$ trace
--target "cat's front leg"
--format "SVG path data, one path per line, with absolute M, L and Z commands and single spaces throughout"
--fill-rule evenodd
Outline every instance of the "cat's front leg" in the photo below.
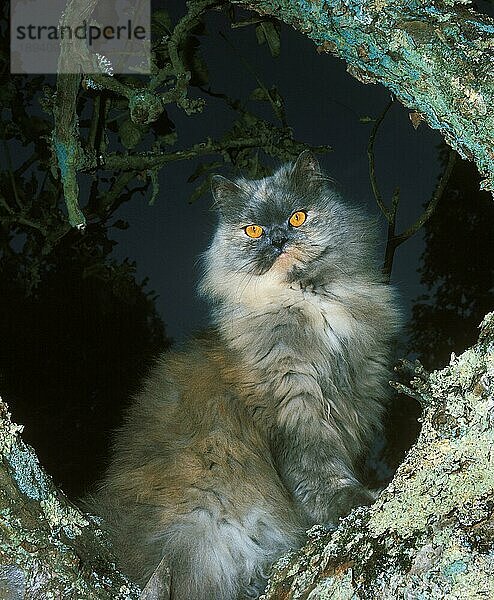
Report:
M 351 461 L 342 448 L 336 443 L 330 443 L 330 440 L 316 439 L 295 433 L 278 433 L 274 448 L 274 453 L 280 474 L 285 484 L 292 494 L 295 501 L 301 508 L 311 523 L 337 524 L 339 519 L 347 515 L 354 507 L 372 504 L 376 498 L 376 493 L 365 487 L 359 480 L 349 464 Z
M 341 517 L 348 515 L 351 510 L 357 506 L 370 505 L 375 501 L 375 495 L 355 478 L 343 480 L 337 476 L 319 477 L 301 470 L 294 474 L 294 480 L 299 482 L 292 492 L 297 503 L 301 505 L 304 512 L 312 523 L 320 523 L 336 525 Z

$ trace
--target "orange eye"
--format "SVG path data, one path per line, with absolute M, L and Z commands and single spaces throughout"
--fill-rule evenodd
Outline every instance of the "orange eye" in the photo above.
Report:
M 256 239 L 262 236 L 264 232 L 263 228 L 261 226 L 257 225 L 249 225 L 244 228 L 246 235 L 252 238 Z
M 296 212 L 292 214 L 289 220 L 289 224 L 294 227 L 298 227 L 300 226 L 305 222 L 307 215 L 305 211 L 296 211 Z

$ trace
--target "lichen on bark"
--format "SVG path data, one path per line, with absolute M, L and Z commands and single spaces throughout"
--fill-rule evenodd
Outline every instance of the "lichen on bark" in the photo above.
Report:
M 115 568 L 109 547 L 96 519 L 79 511 L 55 486 L 52 480 L 42 469 L 34 452 L 20 437 L 22 427 L 12 423 L 7 407 L 0 398 L 0 597 L 12 600 L 45 600 L 49 599 L 80 600 L 132 600 L 139 597 L 140 590 Z
M 278 563 L 265 596 L 266 600 L 282 599 L 349 598 L 402 598 L 445 599 L 494 598 L 494 452 L 494 312 L 483 320 L 478 344 L 458 357 L 452 355 L 450 364 L 442 370 L 433 372 L 426 383 L 418 380 L 411 382 L 424 396 L 423 426 L 418 440 L 398 470 L 393 480 L 372 507 L 355 509 L 332 533 L 318 527 L 311 531 L 308 544 L 298 553 Z
M 319 51 L 331 53 L 346 61 L 350 73 L 364 83 L 379 83 L 385 86 L 405 105 L 421 116 L 432 127 L 441 131 L 445 139 L 462 157 L 475 161 L 484 178 L 483 187 L 494 192 L 494 61 L 494 21 L 459 2 L 423 2 L 411 0 L 232 0 L 231 2 L 282 20 L 313 40 Z

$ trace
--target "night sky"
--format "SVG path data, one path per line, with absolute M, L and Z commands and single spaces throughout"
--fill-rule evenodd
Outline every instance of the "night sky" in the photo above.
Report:
M 253 27 L 231 30 L 223 14 L 213 13 L 207 18 L 207 35 L 201 37 L 202 54 L 208 66 L 211 88 L 235 98 L 246 98 L 257 85 L 255 78 L 243 64 L 240 55 L 247 61 L 266 86 L 276 85 L 284 99 L 288 122 L 298 140 L 314 145 L 330 145 L 333 151 L 320 157 L 322 167 L 339 185 L 344 195 L 376 214 L 378 210 L 371 191 L 366 150 L 372 124 L 359 122 L 360 117 L 378 117 L 391 97 L 382 86 L 362 84 L 346 73 L 344 62 L 329 55 L 318 55 L 312 42 L 287 26 L 281 28 L 281 57 L 272 58 L 266 45 L 258 45 Z M 207 312 L 204 304 L 195 294 L 195 286 L 200 273 L 196 258 L 205 249 L 214 229 L 215 219 L 210 195 L 205 195 L 192 204 L 187 201 L 195 186 L 186 182 L 200 161 L 184 161 L 165 166 L 160 173 L 161 194 L 153 207 L 148 206 L 146 198 L 137 196 L 117 212 L 117 217 L 129 220 L 130 229 L 112 234 L 117 241 L 116 255 L 136 260 L 139 277 L 149 277 L 149 287 L 159 295 L 157 306 L 166 324 L 168 334 L 179 342 L 204 324 Z M 423 203 L 429 200 L 441 171 L 437 158 L 441 135 L 424 124 L 415 131 L 409 119 L 409 111 L 396 101 L 380 128 L 375 146 L 377 176 L 383 196 L 389 202 L 394 188 L 400 187 L 401 197 L 397 232 L 409 225 L 420 213 Z M 177 107 L 168 111 L 177 128 L 180 148 L 199 142 L 207 136 L 220 137 L 236 116 L 222 101 L 209 98 L 203 114 L 186 117 Z M 412 301 L 421 291 L 417 271 L 419 257 L 423 247 L 422 236 L 421 232 L 397 250 L 391 281 L 399 287 L 406 315 Z M 224 33 L 237 49 L 236 54 L 219 33 Z M 176 5 L 172 16 L 180 15 Z

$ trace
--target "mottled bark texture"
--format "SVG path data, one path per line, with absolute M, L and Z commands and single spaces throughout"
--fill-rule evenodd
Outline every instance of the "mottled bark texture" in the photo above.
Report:
M 70 503 L 61 492 L 56 489 L 50 477 L 43 471 L 32 449 L 23 442 L 20 436 L 22 427 L 12 423 L 6 405 L 0 400 L 0 598 L 11 600 L 44 600 L 48 599 L 79 600 L 131 600 L 139 597 L 139 590 L 115 569 L 111 555 L 97 521 L 83 514 Z
M 83 40 L 62 38 L 59 62 L 60 73 L 57 78 L 57 90 L 53 107 L 54 121 L 54 128 L 52 136 L 53 149 L 56 156 L 64 192 L 70 225 L 81 229 L 85 228 L 86 220 L 78 204 L 79 188 L 77 174 L 78 165 L 83 154 L 78 134 L 78 121 L 76 105 L 81 79 L 81 73 L 70 74 L 70 65 L 78 59 L 79 65 L 88 65 L 88 52 Z M 99 0 L 92 0 L 82 3 L 77 0 L 68 0 L 67 5 L 62 18 L 61 25 L 76 26 L 90 17 Z
M 416 0 L 230 0 L 235 4 L 252 9 L 264 15 L 271 15 L 291 25 L 314 41 L 319 52 L 329 52 L 345 60 L 348 65 L 348 71 L 363 83 L 380 83 L 387 87 L 402 103 L 413 111 L 411 117 L 415 125 L 422 118 L 432 127 L 441 131 L 446 141 L 464 157 L 475 161 L 484 180 L 483 187 L 494 192 L 494 21 L 465 6 L 469 0 L 426 1 Z
M 299 552 L 278 561 L 265 598 L 270 600 L 338 598 L 343 599 L 467 599 L 494 598 L 494 383 L 494 312 L 484 319 L 478 344 L 458 357 L 453 355 L 449 366 L 431 374 L 427 381 L 417 378 L 413 380 L 413 386 L 422 399 L 424 407 L 423 426 L 418 441 L 398 470 L 392 482 L 372 507 L 355 509 L 332 533 L 316 527 L 311 532 L 308 544 Z

